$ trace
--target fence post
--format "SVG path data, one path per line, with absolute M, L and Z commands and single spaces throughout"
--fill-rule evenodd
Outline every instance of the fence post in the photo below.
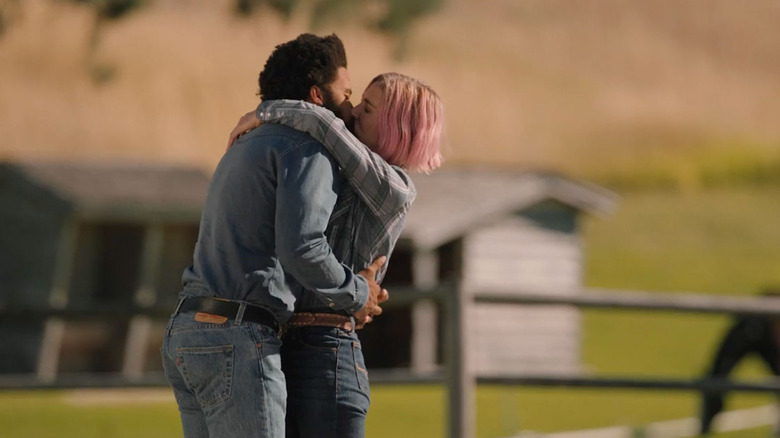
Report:
M 475 401 L 474 394 L 476 380 L 473 370 L 472 349 L 469 341 L 471 329 L 469 315 L 474 302 L 470 288 L 460 279 L 453 289 L 453 294 L 446 300 L 448 304 L 447 320 L 448 324 L 448 359 L 447 374 L 448 396 L 448 437 L 453 438 L 470 438 L 474 436 Z
M 411 369 L 417 372 L 431 372 L 437 369 L 437 354 L 439 318 L 438 310 L 434 301 L 430 299 L 419 299 L 412 304 L 412 334 Z M 436 250 L 425 249 L 427 250 L 415 250 L 412 256 L 413 283 L 416 290 L 426 291 L 433 289 L 439 280 L 439 256 Z

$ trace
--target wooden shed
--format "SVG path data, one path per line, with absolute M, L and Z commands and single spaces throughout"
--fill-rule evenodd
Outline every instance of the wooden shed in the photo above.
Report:
M 0 163 L 0 300 L 0 309 L 58 309 L 80 313 L 78 318 L 52 318 L 23 322 L 0 321 L 0 342 L 5 351 L 15 351 L 0 358 L 0 373 L 36 373 L 42 381 L 53 380 L 62 372 L 120 372 L 127 379 L 142 379 L 147 372 L 160 370 L 159 347 L 166 316 L 175 303 L 183 269 L 190 264 L 209 177 L 199 170 L 170 167 Z M 552 173 L 451 169 L 413 178 L 419 190 L 383 285 L 392 292 L 396 288 L 432 289 L 453 278 L 472 290 L 573 294 L 580 293 L 583 254 L 578 225 L 580 214 L 609 212 L 615 201 L 614 195 L 601 188 Z M 505 372 L 576 372 L 579 368 L 580 323 L 577 309 L 551 306 L 502 306 L 479 304 L 468 310 L 477 372 L 484 375 Z M 367 365 L 372 368 L 409 367 L 417 371 L 433 371 L 443 362 L 441 307 L 430 300 L 388 310 L 360 333 Z M 114 318 L 90 318 L 115 309 L 129 309 L 130 313 Z M 143 309 L 159 309 L 157 318 L 131 313 Z
M 385 283 L 392 296 L 393 286 L 409 285 L 425 290 L 454 277 L 463 282 L 462 287 L 478 291 L 517 293 L 578 294 L 582 287 L 583 250 L 578 220 L 583 213 L 602 214 L 612 210 L 616 198 L 611 192 L 588 183 L 574 181 L 555 173 L 448 169 L 414 178 L 419 193 L 409 215 L 399 244 L 391 260 Z M 475 371 L 482 376 L 506 372 L 573 373 L 580 371 L 580 318 L 578 309 L 559 306 L 507 306 L 491 304 L 477 304 L 467 311 L 474 331 L 471 335 Z M 442 360 L 440 307 L 424 300 L 406 309 L 388 310 L 361 333 L 367 365 L 376 368 L 408 366 L 417 371 L 431 371 L 438 368 Z
M 121 315 L 123 310 L 150 308 L 173 309 L 183 269 L 190 264 L 209 177 L 199 170 L 169 167 L 123 165 L 119 166 L 76 164 L 42 164 L 0 163 L 0 294 L 0 308 L 39 310 L 57 309 L 78 311 L 86 317 L 75 321 L 53 318 L 43 321 L 32 319 L 26 323 L 0 323 L 0 337 L 6 351 L 15 352 L 0 359 L 0 373 L 36 373 L 43 379 L 52 379 L 60 372 L 122 372 L 127 376 L 140 376 L 146 369 L 159 369 L 158 347 L 163 323 L 132 315 L 111 319 L 91 319 L 89 314 L 107 310 Z

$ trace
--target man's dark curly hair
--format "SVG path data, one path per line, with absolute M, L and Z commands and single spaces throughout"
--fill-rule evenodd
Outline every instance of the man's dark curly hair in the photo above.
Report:
M 339 66 L 347 68 L 347 61 L 344 47 L 342 41 L 334 34 L 322 38 L 312 34 L 305 33 L 291 41 L 278 45 L 267 60 L 263 70 L 259 76 L 260 96 L 262 100 L 282 99 L 305 100 L 309 93 L 311 86 L 316 85 L 324 90 L 325 85 L 335 80 Z

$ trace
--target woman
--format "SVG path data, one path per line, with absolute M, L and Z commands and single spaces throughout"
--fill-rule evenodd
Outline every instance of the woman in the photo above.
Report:
M 406 171 L 429 172 L 441 165 L 440 143 L 443 127 L 443 106 L 439 97 L 430 87 L 415 79 L 396 73 L 385 73 L 374 78 L 364 92 L 361 103 L 351 110 L 355 136 L 351 134 L 342 120 L 323 107 L 299 101 L 265 101 L 256 111 L 243 117 L 231 135 L 230 143 L 241 133 L 265 123 L 280 123 L 308 133 L 323 144 L 335 158 L 349 183 L 343 186 L 328 227 L 328 239 L 337 258 L 355 272 L 365 269 L 379 256 L 390 256 L 402 229 L 407 212 L 417 193 Z M 314 295 L 304 293 L 297 298 L 296 313 L 288 324 L 282 349 L 282 366 L 288 385 L 287 437 L 362 437 L 368 405 L 368 379 L 358 338 L 354 330 L 314 325 L 298 326 L 296 317 L 303 313 L 320 315 L 329 310 Z M 387 262 L 376 275 L 377 283 L 381 282 L 387 267 Z

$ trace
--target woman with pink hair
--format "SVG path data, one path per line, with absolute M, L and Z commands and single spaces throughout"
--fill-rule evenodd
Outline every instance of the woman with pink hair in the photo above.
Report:
M 279 123 L 307 133 L 323 144 L 335 159 L 349 184 L 343 184 L 326 232 L 330 246 L 338 259 L 355 272 L 365 269 L 380 256 L 390 258 L 410 207 L 416 196 L 416 190 L 407 172 L 430 172 L 442 164 L 440 146 L 444 122 L 444 109 L 440 98 L 429 86 L 418 80 L 398 73 L 385 73 L 374 78 L 364 92 L 360 104 L 351 109 L 354 136 L 347 128 L 344 122 L 327 108 L 302 101 L 278 100 L 263 101 L 255 112 L 244 116 L 231 134 L 229 145 L 242 133 L 263 123 Z M 296 294 L 295 314 L 287 323 L 281 355 L 288 390 L 286 432 L 288 437 L 362 437 L 369 403 L 368 376 L 355 330 L 371 320 L 356 321 L 349 315 L 333 312 L 313 294 L 300 291 Z M 376 274 L 376 282 L 380 283 L 389 264 L 385 263 Z M 383 290 L 382 302 L 388 294 Z

